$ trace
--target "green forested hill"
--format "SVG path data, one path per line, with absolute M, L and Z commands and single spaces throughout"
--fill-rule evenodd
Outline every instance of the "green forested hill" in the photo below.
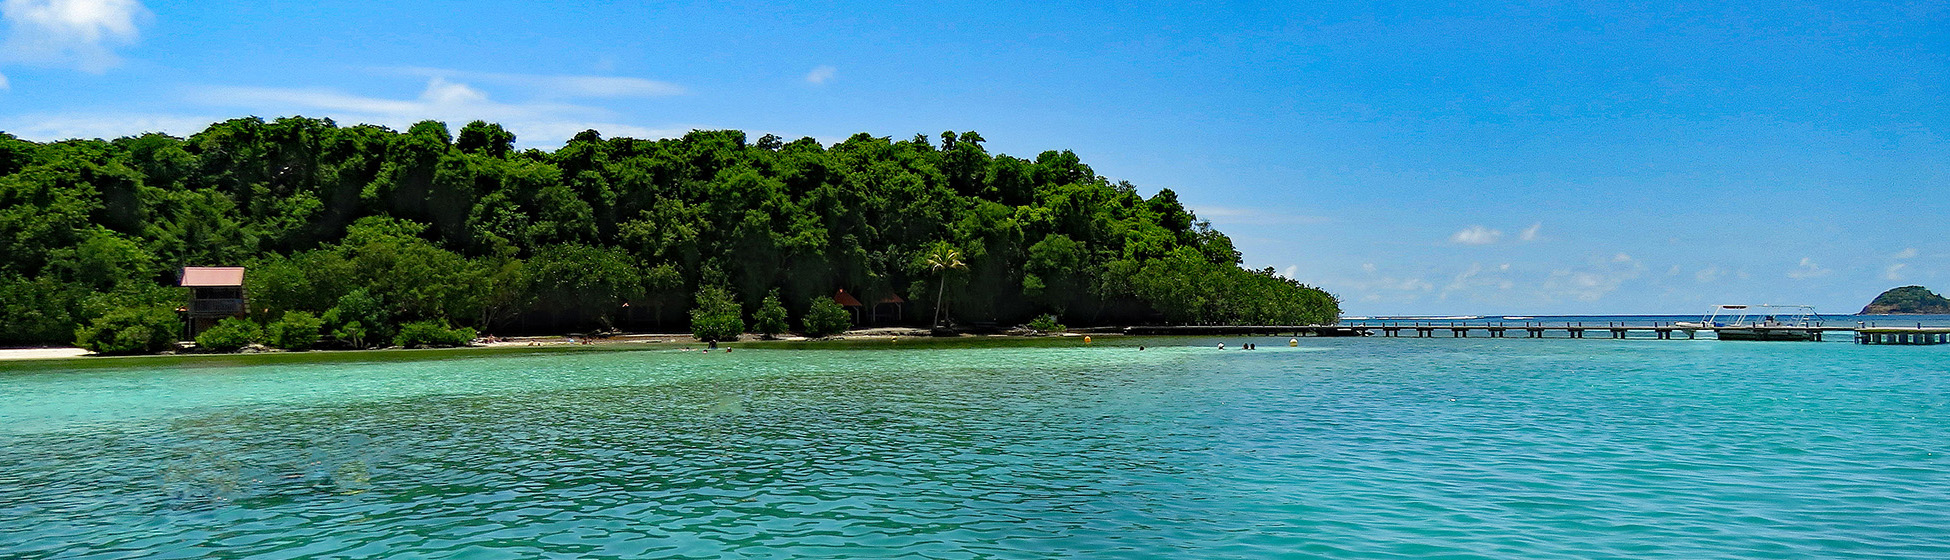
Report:
M 1950 300 L 1933 292 L 1922 286 L 1905 286 L 1888 290 L 1878 296 L 1860 312 L 1863 314 L 1950 314 Z
M 340 127 L 327 119 L 245 119 L 222 122 L 186 139 L 157 134 L 118 139 L 36 143 L 0 136 L 0 343 L 69 342 L 78 326 L 117 309 L 175 307 L 183 295 L 173 286 L 181 266 L 248 265 L 253 319 L 266 322 L 293 310 L 322 315 L 327 339 L 355 317 L 377 332 L 411 321 L 436 321 L 500 332 L 609 325 L 681 327 L 701 288 L 727 288 L 748 315 L 775 289 L 796 324 L 811 302 L 842 288 L 870 303 L 891 294 L 906 298 L 905 323 L 928 324 L 938 298 L 958 322 L 1013 324 L 1050 312 L 1072 325 L 1137 322 L 1294 324 L 1332 321 L 1339 313 L 1333 296 L 1262 270 L 1243 270 L 1231 241 L 1190 214 L 1168 189 L 1143 197 L 1134 186 L 1100 177 L 1068 151 L 1045 151 L 1032 160 L 988 153 L 974 132 L 898 141 L 861 134 L 829 147 L 811 139 L 749 138 L 739 131 L 699 131 L 671 140 L 605 139 L 588 130 L 553 152 L 513 149 L 514 135 L 496 125 L 475 121 L 451 137 L 446 124 L 425 121 L 404 132 L 368 125 Z M 935 271 L 924 255 L 953 249 L 965 266 Z

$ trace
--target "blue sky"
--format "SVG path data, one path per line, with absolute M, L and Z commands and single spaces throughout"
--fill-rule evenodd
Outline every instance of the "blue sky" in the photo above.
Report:
M 976 129 L 994 152 L 1031 157 L 1044 149 L 1073 149 L 1102 175 L 1151 191 L 1168 186 L 1238 243 L 1253 267 L 1271 267 L 1339 294 L 1349 315 L 1439 314 L 1694 313 L 1714 303 L 1810 303 L 1828 312 L 1852 312 L 1885 288 L 1908 284 L 1950 288 L 1950 2 L 1750 2 L 1326 2 L 1157 4 L 931 3 L 924 5 L 710 3 L 266 2 L 127 0 L 0 0 L 0 129 L 26 138 L 113 137 L 155 130 L 184 135 L 229 117 L 307 115 L 401 127 L 422 119 L 501 121 L 530 146 L 550 148 L 584 128 L 637 137 L 673 136 L 694 128 L 726 128 L 834 141 L 861 130 L 886 137 Z

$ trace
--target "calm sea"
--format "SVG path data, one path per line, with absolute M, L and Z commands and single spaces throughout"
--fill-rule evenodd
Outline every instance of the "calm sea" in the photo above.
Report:
M 1948 558 L 1950 547 L 1950 346 L 1583 339 L 1310 339 L 1178 338 L 1105 341 L 1061 347 L 837 350 L 746 349 L 712 355 L 666 351 L 509 355 L 414 362 L 0 372 L 0 558 L 1768 558 Z

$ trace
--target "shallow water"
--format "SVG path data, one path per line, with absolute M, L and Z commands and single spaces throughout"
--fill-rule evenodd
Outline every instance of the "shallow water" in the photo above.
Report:
M 1950 420 L 1950 347 L 1879 347 L 1837 343 L 1479 339 L 1303 339 L 1301 349 L 1263 338 L 1260 351 L 1214 350 L 1210 339 L 1165 339 L 1134 347 L 823 350 L 743 349 L 731 354 L 644 352 L 515 355 L 416 362 L 0 372 L 0 558 L 604 557 L 1237 558 L 1950 558 Z

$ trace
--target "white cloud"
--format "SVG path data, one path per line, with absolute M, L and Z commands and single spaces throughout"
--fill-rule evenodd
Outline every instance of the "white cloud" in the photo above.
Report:
M 1919 254 L 1916 248 L 1910 247 L 1912 248 L 1906 248 L 1893 255 L 1892 258 L 1899 259 L 1903 259 L 1914 258 Z
M 0 91 L 4 91 L 10 89 L 10 84 L 8 80 L 4 74 L 0 74 Z
M 805 80 L 809 83 L 816 85 L 822 85 L 836 78 L 837 69 L 829 65 L 821 65 L 813 69 L 805 76 Z
M 1701 283 L 1710 283 L 1726 276 L 1726 272 L 1716 267 L 1709 267 L 1697 271 L 1694 275 L 1695 279 Z
M 1797 268 L 1787 273 L 1788 278 L 1801 279 L 1814 278 L 1824 276 L 1832 272 L 1832 270 L 1823 268 L 1809 258 L 1804 258 L 1799 261 Z
M 1298 269 L 1297 265 L 1291 265 L 1280 271 L 1280 276 L 1289 279 L 1295 279 Z
M 359 96 L 326 89 L 249 87 L 213 87 L 197 92 L 196 100 L 217 105 L 238 107 L 273 115 L 305 114 L 310 116 L 329 117 L 339 121 L 377 124 L 403 129 L 421 120 L 441 120 L 453 126 L 479 119 L 501 124 L 517 135 L 523 145 L 536 146 L 559 144 L 582 130 L 595 129 L 607 136 L 658 138 L 682 135 L 692 127 L 649 128 L 610 121 L 615 115 L 607 109 L 552 101 L 505 103 L 493 100 L 487 93 L 466 84 L 434 76 L 416 99 L 395 99 Z
M 673 96 L 689 93 L 684 87 L 673 83 L 623 76 L 550 75 L 483 72 L 417 67 L 390 69 L 404 74 L 434 79 L 464 80 L 512 86 L 525 89 L 544 97 L 569 98 L 613 98 Z
M 138 24 L 149 18 L 150 12 L 136 0 L 0 0 L 0 15 L 9 25 L 10 31 L 4 43 L 0 43 L 0 61 L 76 67 L 86 72 L 99 73 L 118 64 L 120 60 L 110 47 L 134 42 L 139 37 Z
M 1520 240 L 1526 242 L 1535 241 L 1540 239 L 1541 225 L 1541 221 L 1530 226 L 1522 231 L 1519 236 Z
M 1504 234 L 1499 230 L 1489 229 L 1477 224 L 1457 232 L 1450 237 L 1450 241 L 1460 244 L 1471 245 L 1486 245 L 1496 243 Z
M 1884 272 L 1883 278 L 1887 280 L 1896 281 L 1904 280 L 1904 276 L 1900 273 L 1907 267 L 1907 263 L 1896 263 L 1887 267 Z
M 1612 257 L 1611 261 L 1615 263 L 1623 263 L 1630 262 L 1634 259 L 1626 253 L 1620 252 Z

